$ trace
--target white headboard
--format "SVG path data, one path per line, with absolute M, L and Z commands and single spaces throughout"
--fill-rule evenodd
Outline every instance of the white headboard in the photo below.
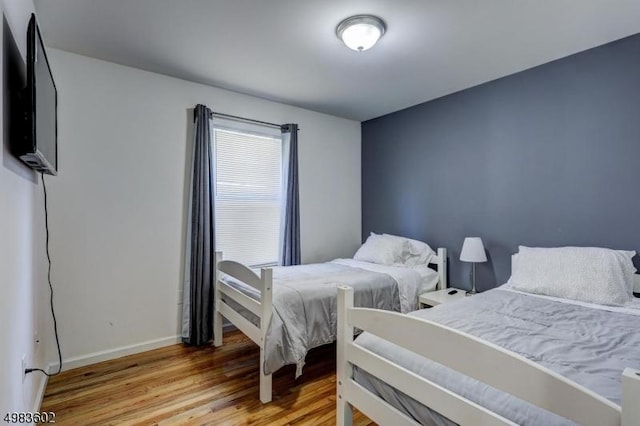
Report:
M 437 256 L 433 256 L 429 262 L 429 264 L 435 264 L 437 267 L 437 271 L 439 279 L 436 289 L 440 290 L 444 289 L 448 287 L 447 274 L 447 248 L 437 248 Z

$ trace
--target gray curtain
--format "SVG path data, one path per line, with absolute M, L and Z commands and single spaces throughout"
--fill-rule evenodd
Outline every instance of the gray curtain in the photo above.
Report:
M 204 345 L 213 338 L 213 300 L 215 241 L 214 224 L 214 168 L 211 138 L 211 110 L 200 104 L 194 108 L 194 138 L 192 171 L 190 191 L 187 237 L 185 255 L 185 273 L 183 291 L 183 310 L 182 339 L 184 343 L 191 345 Z
M 284 184 L 285 202 L 283 206 L 281 241 L 281 265 L 285 266 L 301 264 L 300 235 L 299 194 L 298 165 L 298 124 L 286 124 L 281 127 L 283 142 L 284 172 L 283 176 L 284 180 Z

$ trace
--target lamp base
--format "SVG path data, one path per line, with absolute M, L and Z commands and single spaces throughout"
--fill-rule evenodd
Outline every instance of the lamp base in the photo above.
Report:
M 476 288 L 475 269 L 475 262 L 473 262 L 472 265 L 472 289 L 466 292 L 465 296 L 472 296 L 476 294 Z

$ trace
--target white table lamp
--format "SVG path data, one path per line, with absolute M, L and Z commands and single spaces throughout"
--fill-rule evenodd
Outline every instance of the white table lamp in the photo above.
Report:
M 469 295 L 476 294 L 475 283 L 475 263 L 487 262 L 487 259 L 483 243 L 480 237 L 466 237 L 464 241 L 460 256 L 460 260 L 464 262 L 472 262 L 472 273 L 473 277 L 472 284 L 472 290 L 466 293 Z

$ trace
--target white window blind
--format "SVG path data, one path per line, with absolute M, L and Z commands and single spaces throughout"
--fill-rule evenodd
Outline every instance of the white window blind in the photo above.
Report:
M 222 251 L 225 259 L 232 259 L 251 266 L 278 263 L 282 193 L 282 142 L 279 136 L 262 135 L 236 130 L 214 127 L 213 134 L 214 138 L 216 191 L 215 195 L 216 249 Z

